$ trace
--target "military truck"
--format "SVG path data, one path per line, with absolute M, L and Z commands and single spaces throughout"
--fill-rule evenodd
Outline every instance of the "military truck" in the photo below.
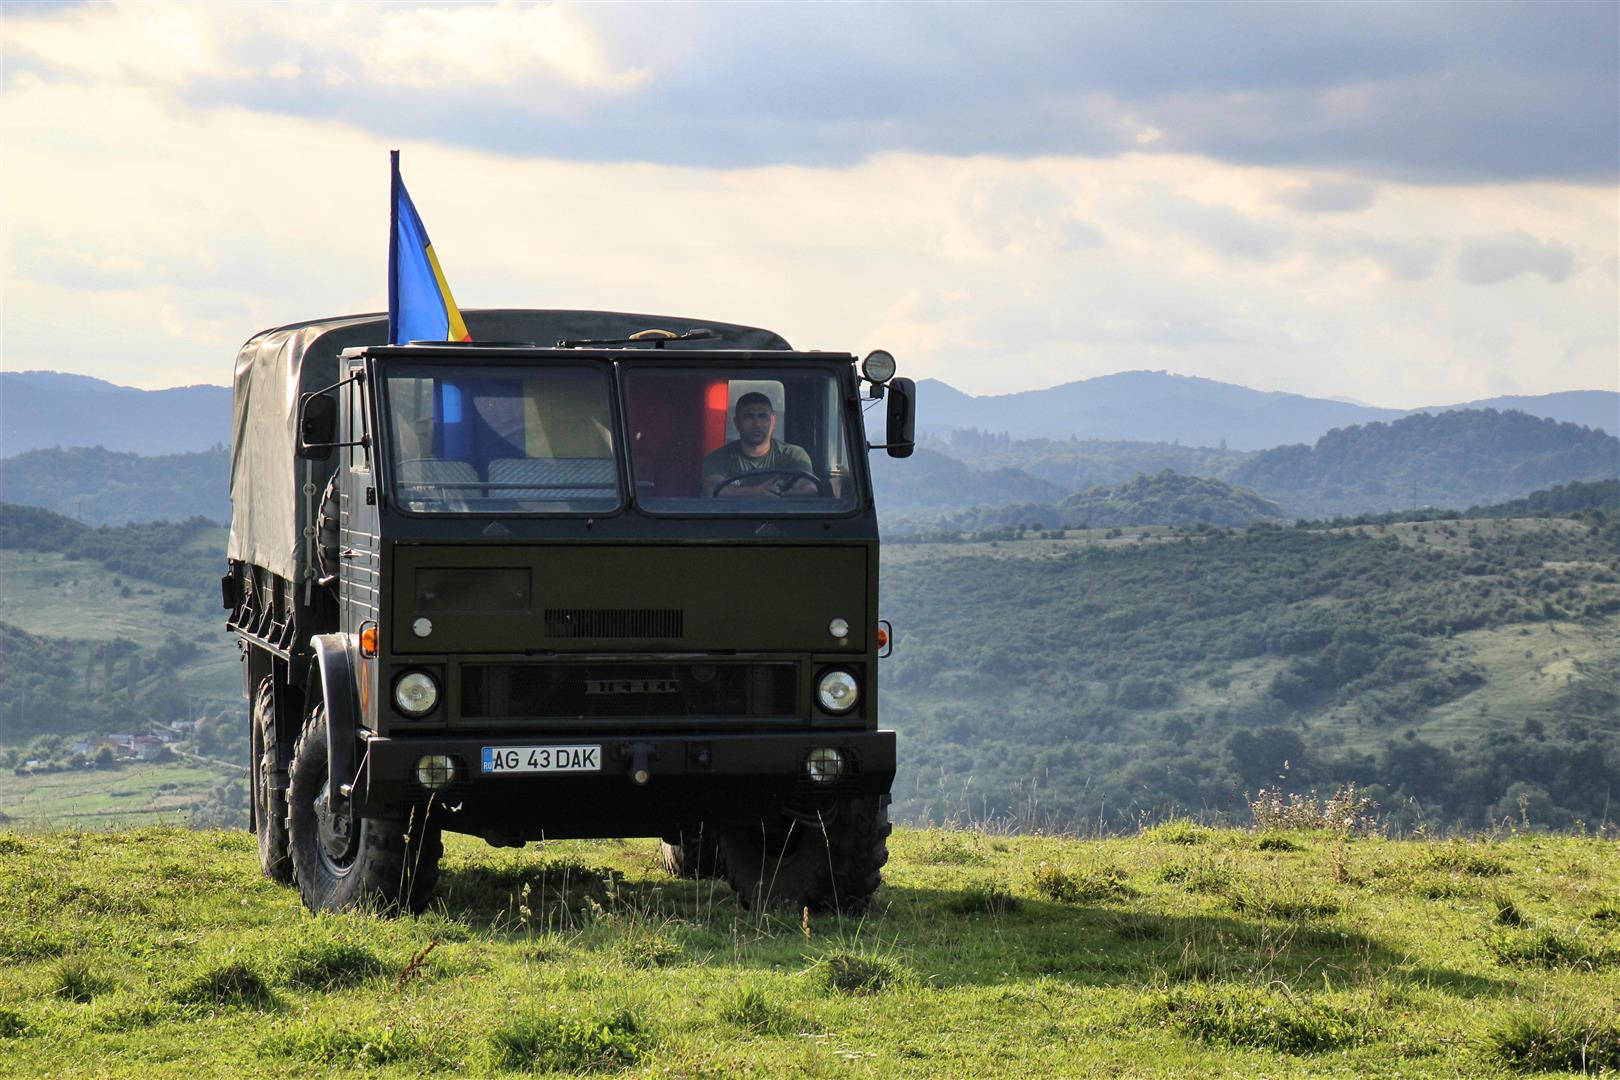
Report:
M 796 351 L 772 331 L 727 323 L 618 312 L 475 309 L 464 314 L 475 342 L 386 345 L 386 317 L 370 314 L 280 327 L 251 337 L 236 357 L 228 570 L 221 582 L 251 704 L 252 819 L 264 873 L 296 885 L 309 909 L 422 910 L 434 889 L 446 829 L 507 846 L 551 838 L 659 838 L 666 867 L 678 875 L 726 877 L 745 905 L 858 911 L 868 905 L 884 866 L 896 737 L 877 726 L 878 660 L 891 645 L 878 611 L 878 528 L 865 452 L 911 453 L 915 390 L 887 353 Z M 865 418 L 880 400 L 888 421 L 882 444 L 869 445 Z

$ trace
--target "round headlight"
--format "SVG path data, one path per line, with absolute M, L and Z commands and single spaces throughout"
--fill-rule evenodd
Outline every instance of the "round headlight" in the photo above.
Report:
M 894 357 L 888 352 L 884 350 L 874 350 L 862 361 L 862 375 L 870 381 L 878 383 L 885 383 L 894 376 L 897 366 Z
M 421 756 L 416 763 L 415 773 L 418 784 L 431 791 L 439 791 L 447 787 L 455 778 L 455 767 L 453 759 L 445 755 L 433 754 Z
M 843 775 L 845 768 L 844 756 L 838 749 L 830 747 L 816 747 L 811 750 L 806 758 L 804 766 L 806 774 L 814 783 L 830 783 L 836 781 Z
M 401 712 L 409 716 L 416 717 L 426 715 L 436 707 L 439 692 L 436 684 L 430 676 L 423 672 L 415 671 L 406 674 L 396 682 L 394 697 L 396 705 Z
M 828 712 L 837 713 L 846 713 L 855 706 L 859 698 L 859 688 L 855 679 L 848 671 L 834 670 L 823 675 L 818 684 L 817 694 L 821 707 Z
M 828 627 L 830 635 L 835 638 L 840 640 L 849 637 L 850 626 L 847 620 L 843 618 L 833 618 Z

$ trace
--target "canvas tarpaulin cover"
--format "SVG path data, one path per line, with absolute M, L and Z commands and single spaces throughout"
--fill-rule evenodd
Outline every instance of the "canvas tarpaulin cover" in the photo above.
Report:
M 327 388 L 339 380 L 339 356 L 345 348 L 385 344 L 388 331 L 386 314 L 372 314 L 286 326 L 258 334 L 243 345 L 235 363 L 230 497 L 233 506 L 227 557 L 259 566 L 291 581 L 301 581 L 313 566 L 313 528 L 319 495 L 339 459 L 309 461 L 296 457 L 299 396 Z M 714 331 L 716 338 L 692 343 L 695 347 L 782 351 L 789 344 L 769 330 L 683 317 L 595 311 L 496 309 L 463 312 L 474 341 L 534 344 L 549 347 L 562 340 L 621 339 L 648 328 L 668 329 L 678 334 L 700 327 Z

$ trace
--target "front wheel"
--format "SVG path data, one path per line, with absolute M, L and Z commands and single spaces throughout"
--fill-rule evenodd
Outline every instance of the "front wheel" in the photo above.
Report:
M 324 704 L 316 704 L 295 747 L 288 791 L 290 848 L 294 877 L 305 905 L 313 911 L 341 911 L 372 905 L 388 912 L 424 910 L 437 880 L 443 842 L 438 828 L 425 820 L 403 821 L 353 816 L 347 803 L 336 807 L 329 801 L 327 723 Z
M 803 815 L 777 821 L 763 820 L 726 828 L 720 836 L 728 879 L 745 907 L 858 913 L 866 910 L 881 881 L 881 869 L 889 857 L 886 842 L 892 828 L 888 820 L 889 796 L 843 799 L 829 811 L 808 819 Z

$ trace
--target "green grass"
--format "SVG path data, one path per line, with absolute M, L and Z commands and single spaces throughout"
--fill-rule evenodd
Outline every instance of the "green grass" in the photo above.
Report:
M 18 776 L 8 770 L 0 775 L 0 814 L 17 826 L 39 823 L 99 829 L 157 824 L 184 825 L 193 801 L 231 774 L 222 768 L 188 763 L 134 764 L 106 770 L 91 769 Z
M 260 877 L 250 835 L 155 828 L 121 832 L 15 831 L 0 833 L 0 1074 L 26 1076 L 529 1075 L 726 1076 L 1259 1075 L 1502 1076 L 1616 1066 L 1620 1021 L 1620 919 L 1611 916 L 1620 878 L 1612 841 L 1528 836 L 1447 844 L 1356 838 L 1342 851 L 1321 834 L 1200 829 L 1091 840 L 900 829 L 874 910 L 860 919 L 749 914 L 722 885 L 668 879 L 651 841 L 567 842 L 513 852 L 450 836 L 436 903 L 420 918 L 308 914 L 293 892 Z

